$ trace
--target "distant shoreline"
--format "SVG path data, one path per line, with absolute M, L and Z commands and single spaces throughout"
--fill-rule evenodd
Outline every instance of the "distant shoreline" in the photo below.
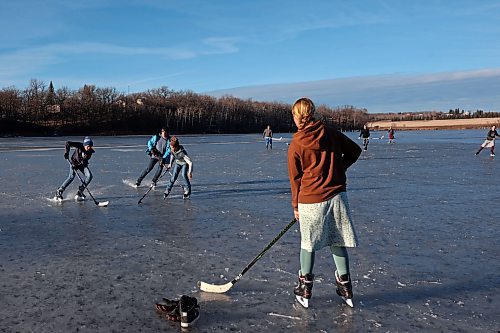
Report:
M 367 123 L 367 125 L 370 129 L 377 130 L 386 130 L 391 127 L 396 130 L 428 130 L 451 129 L 471 129 L 488 128 L 494 125 L 499 126 L 500 124 L 500 116 L 495 118 L 482 118 L 460 119 L 429 120 L 396 121 L 376 121 Z

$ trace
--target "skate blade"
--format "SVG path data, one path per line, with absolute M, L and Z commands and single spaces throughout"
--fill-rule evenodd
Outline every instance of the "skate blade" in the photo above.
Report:
M 74 199 L 77 201 L 83 201 L 86 199 L 82 197 L 81 197 L 77 195 L 76 195 Z
M 53 201 L 58 202 L 62 202 L 63 200 L 63 199 L 56 197 L 55 198 L 54 196 Z
M 343 297 L 342 298 L 347 305 L 353 308 L 354 306 L 352 299 L 348 299 Z
M 300 296 L 296 295 L 296 299 L 304 308 L 308 308 L 309 306 L 308 302 L 309 300 Z

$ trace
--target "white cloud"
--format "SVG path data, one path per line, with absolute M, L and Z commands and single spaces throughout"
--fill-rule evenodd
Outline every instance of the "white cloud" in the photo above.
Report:
M 10 52 L 6 52 L 0 53 L 0 85 L 10 85 L 17 82 L 20 79 L 24 80 L 26 75 L 36 76 L 51 66 L 68 62 L 72 60 L 72 55 L 99 55 L 130 56 L 141 55 L 161 57 L 172 60 L 181 60 L 216 54 L 233 53 L 239 51 L 235 45 L 237 40 L 233 38 L 210 37 L 205 39 L 200 42 L 193 42 L 186 45 L 171 47 L 160 47 L 124 46 L 107 43 L 85 42 L 55 43 L 42 46 L 15 50 Z
M 213 96 L 232 95 L 240 98 L 264 101 L 280 101 L 290 103 L 302 96 L 309 96 L 318 104 L 325 104 L 330 106 L 351 105 L 362 108 L 367 108 L 369 112 L 399 112 L 429 110 L 441 110 L 446 111 L 452 108 L 496 110 L 500 110 L 500 68 L 469 71 L 408 75 L 395 74 L 391 75 L 343 78 L 328 80 L 244 87 L 212 91 L 206 93 Z

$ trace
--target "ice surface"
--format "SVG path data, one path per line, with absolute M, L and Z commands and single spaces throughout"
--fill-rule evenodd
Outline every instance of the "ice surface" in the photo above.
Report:
M 194 161 L 193 192 L 190 200 L 183 200 L 181 187 L 175 185 L 168 200 L 162 198 L 165 184 L 150 192 L 141 205 L 136 203 L 149 187 L 134 189 L 122 181 L 134 181 L 146 165 L 149 158 L 144 152 L 148 136 L 110 137 L 93 137 L 96 153 L 90 163 L 94 178 L 89 188 L 97 201 L 110 201 L 109 208 L 97 207 L 92 200 L 77 203 L 73 199 L 79 181 L 77 177 L 64 194 L 64 203 L 50 202 L 68 172 L 63 150 L 65 141 L 83 139 L 74 137 L 0 139 L 0 273 L 1 327 L 7 331 L 66 332 L 79 330 L 86 332 L 137 332 L 178 331 L 178 325 L 167 321 L 154 312 L 153 304 L 162 297 L 173 298 L 186 294 L 197 297 L 201 306 L 201 316 L 193 331 L 206 332 L 292 332 L 441 331 L 474 332 L 497 331 L 500 326 L 498 311 L 500 304 L 500 249 L 498 220 L 500 197 L 500 157 L 492 159 L 487 151 L 473 156 L 486 135 L 486 130 L 396 132 L 396 144 L 390 146 L 385 139 L 371 141 L 368 149 L 348 172 L 348 195 L 361 247 L 349 251 L 356 308 L 349 308 L 335 293 L 334 264 L 327 249 L 318 252 L 314 269 L 316 278 L 309 310 L 295 305 L 293 291 L 299 267 L 299 225 L 295 226 L 226 293 L 217 295 L 200 292 L 195 284 L 200 280 L 218 284 L 230 282 L 293 217 L 286 163 L 289 134 L 278 134 L 272 150 L 266 150 L 260 135 L 181 136 L 180 140 Z M 151 180 L 153 171 L 143 181 L 147 186 Z M 349 133 L 351 137 L 360 144 L 356 133 Z M 371 134 L 379 138 L 386 133 Z

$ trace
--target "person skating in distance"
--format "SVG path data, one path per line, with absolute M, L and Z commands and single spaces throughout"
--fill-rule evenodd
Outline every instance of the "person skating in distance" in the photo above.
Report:
M 183 186 L 183 199 L 189 199 L 191 192 L 191 185 L 190 181 L 192 178 L 193 164 L 191 160 L 183 146 L 179 144 L 178 137 L 172 136 L 170 140 L 170 147 L 171 153 L 170 162 L 167 166 L 167 168 L 172 168 L 172 174 L 166 189 L 164 193 L 164 199 L 167 198 L 177 178 L 180 174 L 183 181 L 182 188 Z
M 395 131 L 391 126 L 388 131 L 388 135 L 389 139 L 388 143 L 391 144 L 396 143 L 394 142 L 395 138 Z
M 272 149 L 272 139 L 273 135 L 272 131 L 270 127 L 270 125 L 269 124 L 265 130 L 264 129 L 263 136 L 265 140 L 266 148 L 267 149 Z
M 148 148 L 147 148 L 146 152 L 150 157 L 147 167 L 143 171 L 137 180 L 135 184 L 136 187 L 140 186 L 142 181 L 146 176 L 154 167 L 157 163 L 159 164 L 157 170 L 153 176 L 151 186 L 155 186 L 162 172 L 164 166 L 168 163 L 169 159 L 170 149 L 170 140 L 169 131 L 168 127 L 162 127 L 159 134 L 153 135 L 147 143 Z
M 64 158 L 68 160 L 70 149 L 74 147 L 74 151 L 71 157 L 68 177 L 56 191 L 55 199 L 60 200 L 64 200 L 62 195 L 65 190 L 73 181 L 77 171 L 81 171 L 85 176 L 84 184 L 80 185 L 75 199 L 79 200 L 83 200 L 85 197 L 84 191 L 93 178 L 92 174 L 88 167 L 89 160 L 94 152 L 92 139 L 89 137 L 85 137 L 83 142 L 78 142 L 66 141 L 65 148 Z
M 346 170 L 360 157 L 361 149 L 356 143 L 340 132 L 332 128 L 327 127 L 320 121 L 313 118 L 315 107 L 312 101 L 308 98 L 301 98 L 293 104 L 292 111 L 293 119 L 298 129 L 291 142 L 288 153 L 288 168 L 291 187 L 292 203 L 295 218 L 299 220 L 301 237 L 299 282 L 293 291 L 297 299 L 304 307 L 308 307 L 312 292 L 314 278 L 313 271 L 315 252 L 325 247 L 329 247 L 336 267 L 335 276 L 337 287 L 337 292 L 351 307 L 353 295 L 347 247 L 356 247 L 358 242 L 350 212 L 346 190 Z
M 475 154 L 475 155 L 479 155 L 480 152 L 485 148 L 490 148 L 490 156 L 493 157 L 495 156 L 494 150 L 495 144 L 495 139 L 497 136 L 500 137 L 496 130 L 496 126 L 494 124 L 489 131 L 488 130 L 487 136 L 483 143 L 481 145 L 479 149 Z
M 370 132 L 367 126 L 368 125 L 364 125 L 363 129 L 360 131 L 359 138 L 363 138 L 363 146 L 365 151 L 367 151 L 368 143 L 369 145 Z

